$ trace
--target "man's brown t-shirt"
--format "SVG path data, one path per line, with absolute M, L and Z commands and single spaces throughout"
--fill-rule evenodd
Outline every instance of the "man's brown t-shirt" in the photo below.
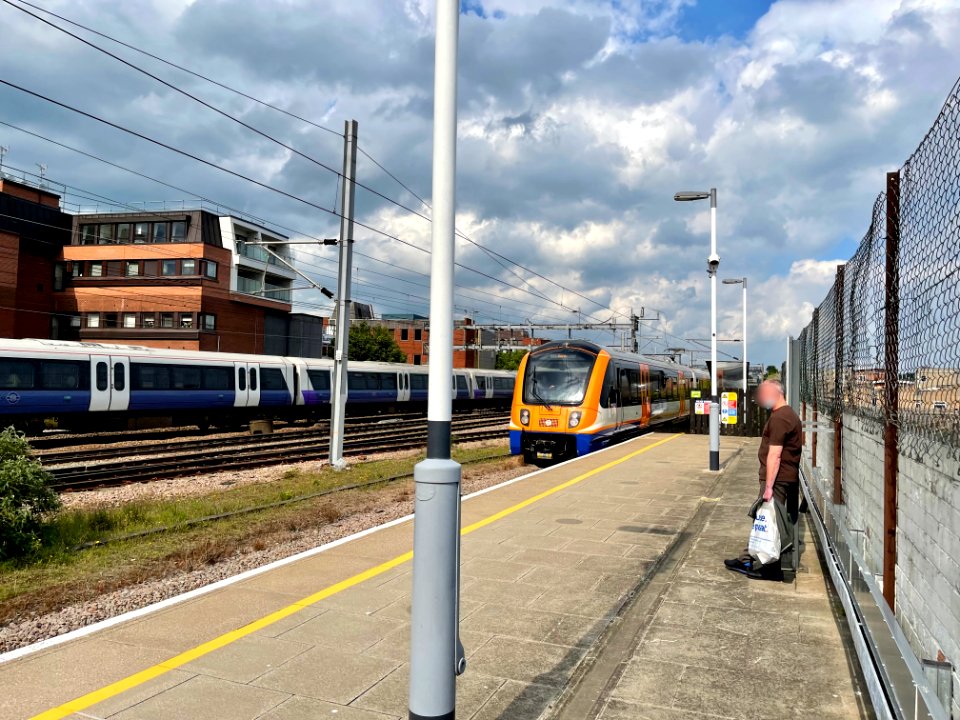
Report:
M 759 479 L 762 484 L 766 479 L 766 464 L 769 446 L 783 446 L 780 465 L 776 480 L 780 482 L 795 482 L 799 480 L 799 464 L 801 455 L 802 439 L 802 429 L 801 422 L 795 411 L 789 405 L 785 405 L 770 414 L 765 426 L 759 451 Z

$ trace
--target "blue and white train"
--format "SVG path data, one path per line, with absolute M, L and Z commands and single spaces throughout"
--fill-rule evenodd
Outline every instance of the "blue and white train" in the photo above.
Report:
M 0 339 L 0 423 L 29 428 L 42 427 L 45 420 L 56 417 L 61 427 L 92 429 L 100 427 L 133 427 L 136 421 L 147 418 L 183 425 L 231 427 L 253 419 L 320 419 L 330 415 L 333 360 L 158 349 L 145 347 L 46 340 L 20 340 Z M 402 364 L 351 361 L 348 367 L 348 407 L 362 407 L 373 412 L 425 407 L 428 391 L 428 367 Z M 510 407 L 516 373 L 505 371 L 458 369 L 453 372 L 454 406 L 458 411 L 474 407 Z

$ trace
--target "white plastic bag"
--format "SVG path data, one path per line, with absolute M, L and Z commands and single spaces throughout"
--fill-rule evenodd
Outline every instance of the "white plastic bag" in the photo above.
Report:
M 780 536 L 775 507 L 772 500 L 761 504 L 756 514 L 750 536 L 748 547 L 749 553 L 763 565 L 779 560 L 781 549 Z

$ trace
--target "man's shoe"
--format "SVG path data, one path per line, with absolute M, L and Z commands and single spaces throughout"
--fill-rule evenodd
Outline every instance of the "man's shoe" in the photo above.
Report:
M 734 569 L 749 568 L 752 566 L 752 562 L 748 561 L 744 561 L 739 558 L 733 558 L 724 560 L 724 565 L 729 569 Z
M 783 582 L 785 578 L 782 568 L 779 562 L 774 562 L 766 566 L 762 566 L 756 570 L 744 574 L 753 579 L 764 580 L 775 582 Z

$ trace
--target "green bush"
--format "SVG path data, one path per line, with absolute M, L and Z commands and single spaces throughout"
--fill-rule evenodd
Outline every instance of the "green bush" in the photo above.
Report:
M 30 447 L 22 433 L 9 426 L 0 433 L 0 560 L 22 557 L 38 550 L 40 545 L 40 534 L 46 514 L 58 509 L 61 505 L 58 495 L 49 487 L 52 477 L 31 455 Z

